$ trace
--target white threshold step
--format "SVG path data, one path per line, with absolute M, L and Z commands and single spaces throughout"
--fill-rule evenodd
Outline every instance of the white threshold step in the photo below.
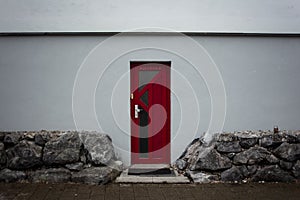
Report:
M 180 175 L 175 171 L 174 170 L 175 176 L 150 176 L 132 175 L 128 175 L 128 168 L 121 173 L 121 175 L 114 181 L 117 183 L 174 183 L 179 184 L 186 183 L 190 183 L 190 182 L 188 178 L 182 175 Z
M 131 165 L 130 168 L 139 169 L 159 169 L 166 168 L 170 168 L 170 165 L 168 164 L 133 164 L 135 165 Z

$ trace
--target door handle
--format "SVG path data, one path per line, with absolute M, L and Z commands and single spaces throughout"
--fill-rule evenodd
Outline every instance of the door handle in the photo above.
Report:
M 138 118 L 138 113 L 142 111 L 142 109 L 139 109 L 139 107 L 136 103 L 135 108 L 135 118 Z

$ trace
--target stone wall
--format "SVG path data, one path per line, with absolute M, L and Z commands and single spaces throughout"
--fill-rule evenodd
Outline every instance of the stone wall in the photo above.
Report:
M 39 131 L 37 132 L 0 132 L 0 181 L 7 182 L 21 181 L 38 182 L 69 182 L 95 184 L 104 184 L 110 182 L 119 174 L 122 169 L 122 162 L 117 160 L 112 143 L 111 138 L 107 135 L 95 132 L 59 131 Z
M 200 139 L 195 139 L 186 149 L 179 159 L 175 162 L 174 166 L 179 172 L 188 176 L 195 182 L 203 183 L 220 181 L 227 182 L 246 182 L 250 181 L 257 182 L 261 181 L 274 182 L 292 182 L 300 180 L 300 131 L 282 131 L 278 133 L 274 133 L 270 131 L 259 131 L 255 132 L 247 131 L 242 132 L 224 133 L 217 135 L 210 144 L 206 144 Z

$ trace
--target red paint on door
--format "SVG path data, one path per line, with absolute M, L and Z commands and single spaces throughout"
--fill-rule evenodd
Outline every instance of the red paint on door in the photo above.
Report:
M 130 62 L 130 86 L 131 98 L 130 102 L 131 124 L 131 160 L 132 164 L 151 164 L 170 163 L 170 70 L 171 62 Z

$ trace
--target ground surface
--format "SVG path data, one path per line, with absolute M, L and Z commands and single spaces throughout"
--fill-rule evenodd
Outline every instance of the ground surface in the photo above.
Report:
M 258 183 L 254 184 L 183 184 L 179 185 L 173 184 L 111 184 L 104 186 L 96 186 L 72 184 L 36 184 L 20 183 L 8 184 L 0 183 L 0 200 L 13 199 L 47 200 L 62 199 L 66 200 L 77 199 L 83 200 L 88 199 L 106 200 L 109 199 L 147 199 L 151 199 L 155 200 L 166 199 L 174 200 L 179 199 L 185 199 L 189 200 L 196 199 L 220 199 L 224 200 L 229 199 L 278 199 L 282 200 L 293 199 L 300 199 L 300 184 L 267 183 L 261 184 Z

